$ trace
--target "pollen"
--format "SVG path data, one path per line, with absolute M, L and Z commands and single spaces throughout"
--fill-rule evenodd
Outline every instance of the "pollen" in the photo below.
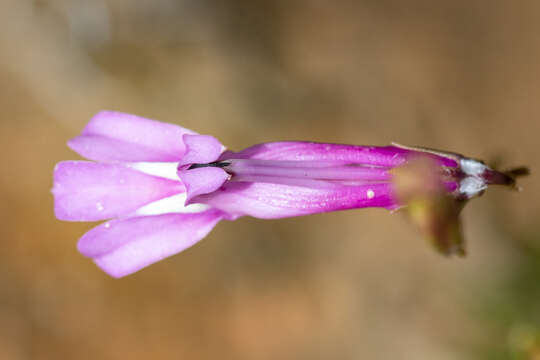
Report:
M 375 195 L 374 191 L 372 189 L 368 189 L 366 194 L 368 199 L 372 199 Z

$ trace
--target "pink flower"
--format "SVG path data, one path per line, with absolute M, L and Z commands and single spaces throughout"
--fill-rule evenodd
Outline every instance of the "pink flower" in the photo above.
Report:
M 297 216 L 331 211 L 369 207 L 380 207 L 393 210 L 403 206 L 407 199 L 397 192 L 395 171 L 409 164 L 413 158 L 422 157 L 435 164 L 434 172 L 444 194 L 459 202 L 480 194 L 490 183 L 509 184 L 514 182 L 510 176 L 493 170 L 480 162 L 457 155 L 399 146 L 373 147 L 302 142 L 279 142 L 259 144 L 236 153 L 226 150 L 213 136 L 201 135 L 181 127 L 122 113 L 104 111 L 97 114 L 87 125 L 81 135 L 68 142 L 69 147 L 91 161 L 64 161 L 57 164 L 54 173 L 55 214 L 58 219 L 70 221 L 107 221 L 86 233 L 79 241 L 78 248 L 81 253 L 91 258 L 106 272 L 115 278 L 128 275 L 191 246 L 206 236 L 221 219 L 232 220 L 245 215 L 267 219 Z

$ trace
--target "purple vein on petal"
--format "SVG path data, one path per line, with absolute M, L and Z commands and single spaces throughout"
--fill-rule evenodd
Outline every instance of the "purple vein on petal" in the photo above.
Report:
M 281 160 L 308 161 L 312 160 L 323 161 L 323 160 L 344 161 L 350 163 L 365 164 L 373 166 L 383 166 L 387 167 L 396 166 L 402 164 L 407 160 L 406 156 L 410 151 L 391 146 L 383 147 L 375 147 L 307 142 L 274 142 L 256 145 L 234 154 L 227 154 L 221 157 L 248 159 L 275 160 Z
M 280 218 L 356 208 L 371 207 L 381 207 L 389 209 L 394 209 L 400 205 L 395 200 L 393 187 L 392 183 L 379 183 L 351 186 L 328 184 L 332 187 L 322 188 L 299 186 L 288 184 L 265 183 L 227 182 L 218 190 L 209 194 L 197 196 L 194 201 L 203 203 L 222 210 L 228 213 L 242 216 L 247 215 L 259 218 Z
M 428 154 L 395 146 L 364 146 L 295 141 L 287 142 L 272 142 L 255 145 L 239 152 L 225 152 L 220 158 L 224 160 L 233 158 L 244 159 L 277 160 L 310 161 L 310 160 L 321 161 L 329 160 L 336 161 L 342 161 L 373 166 L 393 167 L 401 165 L 407 162 L 409 156 L 417 154 L 422 154 L 434 158 L 442 165 L 455 167 L 458 164 L 452 159 L 432 154 Z

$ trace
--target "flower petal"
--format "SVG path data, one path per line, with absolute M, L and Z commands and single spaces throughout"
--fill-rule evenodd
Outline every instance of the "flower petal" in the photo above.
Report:
M 394 146 L 386 146 L 382 147 L 372 146 L 363 146 L 307 142 L 272 142 L 255 145 L 237 153 L 227 151 L 220 158 L 221 160 L 232 159 L 290 160 L 299 161 L 313 160 L 320 161 L 326 160 L 339 161 L 376 166 L 393 167 L 404 164 L 407 160 L 410 154 L 417 154 L 418 152 Z M 436 158 L 443 165 L 456 167 L 458 165 L 454 160 L 430 154 L 425 155 Z
M 298 186 L 286 184 L 238 182 L 226 182 L 219 191 L 204 195 L 197 196 L 193 201 L 204 203 L 233 215 L 247 215 L 259 218 L 281 218 L 348 209 L 368 207 L 383 207 L 389 209 L 394 209 L 400 206 L 395 199 L 393 192 L 393 185 L 389 183 L 378 183 L 358 185 L 345 185 L 326 183 L 327 186 L 314 187 Z
M 188 170 L 184 169 L 178 170 L 178 175 L 185 187 L 187 195 L 185 205 L 192 203 L 193 198 L 199 195 L 213 192 L 220 188 L 229 176 L 222 168 L 212 167 L 205 167 Z
M 79 241 L 78 248 L 83 255 L 94 258 L 97 265 L 110 275 L 114 277 L 121 277 L 137 271 L 151 264 L 182 251 L 204 238 L 224 216 L 220 211 L 213 209 L 199 213 L 187 214 L 170 214 L 136 217 L 119 220 L 113 220 L 98 226 L 86 233 Z
M 52 190 L 55 200 L 55 213 L 57 218 L 61 220 L 80 221 L 96 221 L 124 215 L 134 211 L 146 204 L 184 191 L 184 187 L 180 182 L 149 175 L 127 168 L 121 165 L 96 163 L 84 161 L 65 161 L 57 164 L 54 173 L 54 185 Z
M 161 122 L 123 113 L 107 111 L 102 111 L 94 116 L 86 126 L 81 135 L 69 141 L 68 146 L 81 155 L 92 160 L 108 162 L 123 161 L 158 161 L 165 162 L 178 161 L 184 156 L 185 146 L 181 137 L 185 134 L 197 134 L 192 131 L 176 125 Z
M 214 137 L 207 135 L 183 135 L 183 141 L 186 147 L 185 154 L 180 162 L 180 165 L 199 163 L 201 164 L 213 162 L 217 160 L 224 149 L 224 146 Z

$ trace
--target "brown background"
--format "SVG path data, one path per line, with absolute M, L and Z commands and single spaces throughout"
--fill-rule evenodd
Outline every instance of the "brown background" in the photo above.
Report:
M 140 0 L 1 0 L 0 5 L 0 123 L 1 164 L 0 189 L 0 359 L 446 359 L 525 359 L 540 355 L 540 193 L 534 171 L 540 167 L 540 1 L 407 1 L 373 0 L 366 1 Z M 61 160 L 79 158 L 65 146 L 66 140 L 77 135 L 92 115 L 102 109 L 120 110 L 175 123 L 218 138 L 235 151 L 256 143 L 281 140 L 309 140 L 357 144 L 386 144 L 392 141 L 451 150 L 505 165 L 530 164 L 534 175 L 522 181 L 523 193 L 491 188 L 484 197 L 469 204 L 464 212 L 469 255 L 466 259 L 446 259 L 433 252 L 403 216 L 380 210 L 359 210 L 274 221 L 247 219 L 220 223 L 204 241 L 185 252 L 120 281 L 108 277 L 75 250 L 77 239 L 94 224 L 60 222 L 53 217 L 51 192 L 53 164 Z

